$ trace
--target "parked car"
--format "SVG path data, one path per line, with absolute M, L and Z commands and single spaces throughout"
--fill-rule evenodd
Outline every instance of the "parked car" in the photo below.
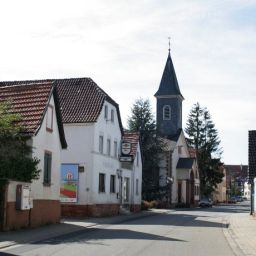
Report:
M 242 196 L 237 196 L 235 197 L 237 202 L 242 202 L 243 200 Z
M 202 198 L 199 202 L 199 207 L 212 207 L 213 204 L 211 199 L 209 198 Z
M 231 203 L 237 203 L 237 200 L 235 196 L 232 196 L 228 202 Z

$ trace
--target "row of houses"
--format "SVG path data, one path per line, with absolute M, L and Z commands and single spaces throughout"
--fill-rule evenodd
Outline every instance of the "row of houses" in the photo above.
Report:
M 125 132 L 123 128 L 118 104 L 90 78 L 75 78 L 71 79 L 56 79 L 0 82 L 0 101 L 11 99 L 17 112 L 23 116 L 24 125 L 30 135 L 30 142 L 34 150 L 33 155 L 40 159 L 39 167 L 42 171 L 39 179 L 28 185 L 15 181 L 10 181 L 7 189 L 0 221 L 5 229 L 9 229 L 24 226 L 36 226 L 52 222 L 58 222 L 61 216 L 101 216 L 117 214 L 124 209 L 139 211 L 141 206 L 142 174 L 142 159 L 138 133 Z M 155 176 L 157 186 L 162 190 L 167 189 L 161 200 L 169 207 L 180 205 L 190 207 L 196 206 L 200 198 L 200 182 L 196 156 L 188 146 L 182 127 L 182 103 L 184 98 L 181 93 L 169 49 L 168 56 L 159 87 L 155 95 L 156 103 L 157 130 L 165 145 L 160 156 L 159 173 Z M 22 198 L 27 202 L 26 207 L 17 207 L 17 202 Z
M 28 143 L 33 147 L 33 155 L 40 159 L 39 168 L 41 172 L 38 180 L 33 180 L 32 184 L 10 180 L 1 203 L 1 227 L 5 230 L 29 226 L 33 227 L 49 223 L 59 222 L 61 216 L 83 217 L 88 216 L 103 216 L 117 214 L 124 208 L 134 211 L 140 211 L 141 201 L 142 164 L 139 137 L 139 133 L 124 132 L 118 104 L 90 78 L 75 78 L 69 79 L 0 82 L 0 102 L 10 99 L 16 112 L 22 116 L 22 121 L 29 139 Z

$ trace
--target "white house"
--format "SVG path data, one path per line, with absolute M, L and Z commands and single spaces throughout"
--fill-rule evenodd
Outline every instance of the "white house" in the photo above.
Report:
M 62 216 L 98 216 L 119 214 L 120 209 L 120 205 L 127 206 L 134 210 L 140 209 L 141 199 L 141 174 L 142 166 L 140 153 L 139 140 L 137 140 L 136 149 L 136 153 L 132 158 L 132 162 L 123 168 L 119 159 L 121 142 L 123 138 L 123 129 L 118 104 L 108 95 L 90 78 L 76 78 L 72 79 L 61 79 L 55 80 L 59 93 L 65 132 L 68 144 L 68 149 L 62 152 L 61 159 L 62 164 L 61 185 Z
M 21 84 L 38 83 L 54 83 L 58 92 L 62 119 L 68 145 L 68 149 L 62 151 L 61 158 L 60 193 L 61 207 L 63 216 L 97 216 L 118 214 L 120 210 L 120 205 L 124 207 L 128 207 L 132 210 L 139 210 L 141 202 L 141 178 L 142 166 L 140 149 L 138 140 L 136 146 L 137 150 L 135 155 L 130 155 L 132 163 L 126 165 L 119 160 L 121 143 L 124 134 L 118 104 L 106 93 L 90 78 L 73 78 L 69 79 L 54 79 L 27 81 L 5 82 L 5 86 L 17 83 Z M 132 142 L 133 151 L 135 147 Z
M 11 229 L 29 226 L 37 226 L 49 223 L 54 223 L 59 222 L 61 216 L 59 196 L 59 191 L 60 187 L 59 182 L 60 178 L 61 150 L 67 147 L 62 123 L 58 96 L 56 88 L 52 82 L 33 83 L 21 85 L 11 85 L 16 83 L 2 82 L 0 88 L 0 102 L 7 99 L 11 100 L 16 113 L 20 114 L 22 118 L 22 122 L 25 128 L 25 134 L 29 139 L 28 143 L 33 147 L 32 157 L 37 157 L 40 161 L 38 167 L 41 171 L 40 176 L 38 180 L 33 180 L 31 184 L 18 181 L 9 181 L 6 192 L 6 197 L 4 202 L 6 210 L 1 221 L 4 229 Z
M 133 132 L 124 132 L 122 143 L 122 145 L 130 144 L 130 152 L 127 154 L 132 158 L 130 162 L 123 161 L 121 165 L 121 170 L 123 173 L 123 191 L 121 196 L 120 194 L 120 200 L 121 205 L 135 212 L 140 211 L 141 207 L 141 195 L 142 189 L 141 185 L 142 181 L 142 165 L 140 145 L 140 140 L 139 133 Z M 122 161 L 122 158 L 126 158 L 126 156 L 121 148 L 121 154 L 120 161 Z M 122 180 L 120 182 L 122 185 Z

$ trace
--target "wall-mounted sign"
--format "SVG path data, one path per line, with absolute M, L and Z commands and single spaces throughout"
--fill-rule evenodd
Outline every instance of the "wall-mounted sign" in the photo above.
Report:
M 78 165 L 76 164 L 62 164 L 61 167 L 61 175 L 60 194 L 60 201 L 63 202 L 77 202 L 78 199 L 77 195 L 78 185 Z
M 120 156 L 119 158 L 120 162 L 132 162 L 133 161 L 133 157 L 131 156 Z
M 124 155 L 129 155 L 131 151 L 131 143 L 126 142 L 122 142 L 121 147 L 121 153 Z

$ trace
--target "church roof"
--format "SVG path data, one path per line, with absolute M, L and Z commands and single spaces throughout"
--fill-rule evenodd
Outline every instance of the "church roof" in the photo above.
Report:
M 169 52 L 167 60 L 165 67 L 160 84 L 158 91 L 156 92 L 154 96 L 181 96 L 183 99 L 183 97 L 180 91 L 176 75 L 173 63 L 171 57 L 170 52 Z
M 178 129 L 177 133 L 172 135 L 167 136 L 167 137 L 169 140 L 177 142 L 183 130 L 181 128 L 179 129 Z
M 193 158 L 179 158 L 177 165 L 177 169 L 192 169 L 193 165 L 195 159 Z

